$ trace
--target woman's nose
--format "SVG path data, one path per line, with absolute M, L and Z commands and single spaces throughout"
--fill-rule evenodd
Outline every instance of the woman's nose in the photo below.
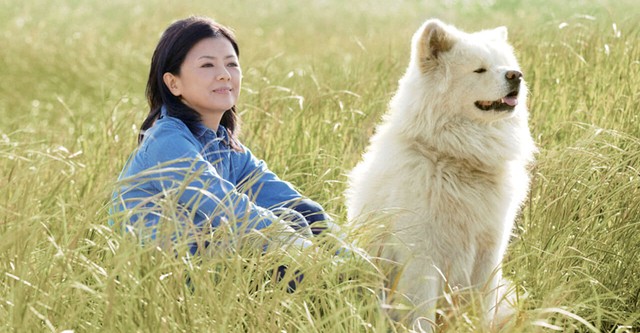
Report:
M 226 69 L 222 69 L 217 75 L 216 79 L 219 80 L 224 81 L 228 81 L 232 78 L 231 77 L 229 73 Z

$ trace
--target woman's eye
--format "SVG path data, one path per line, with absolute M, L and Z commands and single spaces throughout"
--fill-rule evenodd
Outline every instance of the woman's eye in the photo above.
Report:
M 227 66 L 232 67 L 239 67 L 239 65 L 237 63 L 233 62 L 228 64 L 227 65 Z
M 479 68 L 474 71 L 476 73 L 483 73 L 487 71 L 485 68 Z
M 209 63 L 206 63 L 204 64 L 200 67 L 206 68 L 210 67 L 214 67 L 213 64 Z

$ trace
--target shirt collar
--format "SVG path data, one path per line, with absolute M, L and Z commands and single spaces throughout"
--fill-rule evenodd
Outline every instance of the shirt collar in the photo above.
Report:
M 227 144 L 228 141 L 228 134 L 225 127 L 223 125 L 219 125 L 217 131 L 213 131 L 213 130 L 207 127 L 201 122 L 195 125 L 193 129 L 194 131 L 194 135 L 199 139 L 203 137 L 205 133 L 209 132 L 215 137 L 220 139 Z M 161 114 L 160 118 L 168 116 L 167 110 L 166 106 L 162 105 L 160 112 Z
M 202 138 L 206 133 L 210 133 L 210 134 L 226 143 L 228 140 L 228 135 L 226 129 L 223 125 L 219 125 L 217 130 L 215 131 L 205 126 L 204 124 L 200 122 L 194 126 L 194 135 L 198 138 Z
M 163 117 L 167 116 L 167 109 L 165 105 L 162 105 L 160 110 L 160 114 L 159 119 Z

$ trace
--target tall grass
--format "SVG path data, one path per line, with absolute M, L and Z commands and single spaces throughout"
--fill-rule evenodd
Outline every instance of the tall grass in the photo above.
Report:
M 278 250 L 259 256 L 241 249 L 217 252 L 203 258 L 176 257 L 154 247 L 145 247 L 107 227 L 107 206 L 112 186 L 128 154 L 135 148 L 137 129 L 147 112 L 143 92 L 150 56 L 162 30 L 173 20 L 192 14 L 208 15 L 235 28 L 240 42 L 244 82 L 240 108 L 244 122 L 242 140 L 278 174 L 324 205 L 340 224 L 344 221 L 343 191 L 346 172 L 357 162 L 408 61 L 409 37 L 424 19 L 435 16 L 470 31 L 506 24 L 530 88 L 531 127 L 539 147 L 530 197 L 519 219 L 504 271 L 528 297 L 520 302 L 519 320 L 509 332 L 636 332 L 640 330 L 640 128 L 638 119 L 640 94 L 640 6 L 634 1 L 511 1 L 375 2 L 306 1 L 160 2 L 32 0 L 20 2 L 0 1 L 0 283 L 0 331 L 137 331 L 362 332 L 403 331 L 407 328 L 393 323 L 379 307 L 384 278 L 373 260 L 336 260 L 329 250 L 294 255 Z M 475 331 L 478 320 L 463 309 L 453 331 Z M 295 293 L 287 292 L 286 284 L 298 268 L 306 277 Z M 283 281 L 277 282 L 272 272 L 283 263 L 293 267 Z

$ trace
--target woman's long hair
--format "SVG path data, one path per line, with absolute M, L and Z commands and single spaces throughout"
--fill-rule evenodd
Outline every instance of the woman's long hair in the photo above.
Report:
M 168 115 L 182 120 L 193 133 L 196 124 L 201 121 L 200 114 L 182 102 L 178 97 L 173 95 L 163 81 L 163 75 L 168 72 L 178 76 L 180 72 L 180 68 L 187 54 L 195 44 L 206 38 L 226 38 L 231 43 L 238 58 L 239 58 L 239 48 L 234 35 L 231 30 L 209 18 L 193 16 L 173 23 L 167 28 L 160 39 L 152 57 L 148 81 L 146 87 L 146 95 L 150 109 L 147 117 L 141 125 L 138 143 L 142 141 L 145 132 L 159 117 L 162 105 L 166 106 Z M 229 144 L 233 150 L 243 151 L 237 139 L 240 125 L 240 120 L 236 112 L 236 107 L 234 106 L 223 114 L 220 124 L 226 128 L 229 135 Z

